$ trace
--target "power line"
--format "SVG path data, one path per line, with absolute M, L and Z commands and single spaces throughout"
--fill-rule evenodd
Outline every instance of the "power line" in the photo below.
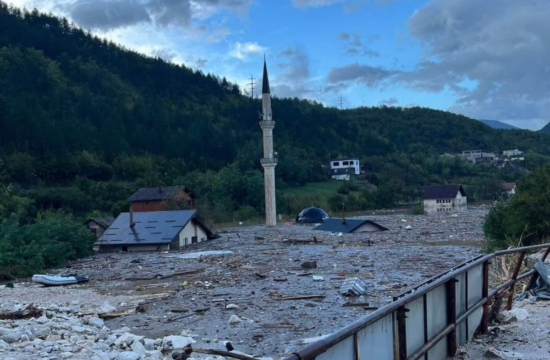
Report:
M 344 101 L 342 95 L 340 94 L 338 101 L 338 103 L 340 110 L 343 110 L 343 105 Z
M 250 79 L 250 83 L 248 83 L 248 86 L 250 86 L 251 92 L 251 98 L 254 98 L 254 90 L 256 89 L 255 85 L 255 81 L 256 79 L 251 75 Z

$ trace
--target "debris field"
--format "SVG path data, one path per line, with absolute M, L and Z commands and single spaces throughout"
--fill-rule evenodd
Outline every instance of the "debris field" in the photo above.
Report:
M 390 229 L 385 232 L 358 234 L 335 234 L 319 231 L 308 225 L 281 225 L 275 228 L 260 226 L 232 228 L 221 231 L 218 239 L 193 245 L 177 252 L 163 253 L 113 253 L 101 254 L 70 264 L 68 268 L 54 271 L 59 274 L 82 274 L 90 276 L 90 283 L 59 288 L 48 288 L 24 282 L 16 284 L 15 289 L 0 290 L 0 308 L 5 311 L 33 303 L 38 306 L 68 306 L 76 299 L 89 299 L 90 306 L 100 307 L 106 300 L 115 307 L 117 316 L 104 320 L 109 329 L 129 328 L 131 333 L 153 339 L 184 333 L 192 334 L 199 348 L 224 349 L 224 341 L 231 341 L 235 350 L 260 357 L 282 358 L 304 345 L 307 339 L 331 333 L 391 301 L 393 296 L 426 279 L 479 254 L 483 244 L 482 223 L 486 210 L 470 210 L 456 215 L 438 214 L 425 216 L 392 215 L 372 216 L 368 218 Z M 339 294 L 345 279 L 358 277 L 367 286 L 367 295 L 349 297 Z

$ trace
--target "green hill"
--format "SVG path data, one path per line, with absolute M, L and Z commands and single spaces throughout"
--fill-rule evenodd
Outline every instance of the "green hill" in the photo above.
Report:
M 239 87 L 222 78 L 139 54 L 93 36 L 62 19 L 36 12 L 24 12 L 0 2 L 0 181 L 19 185 L 19 193 L 34 200 L 38 208 L 61 208 L 83 214 L 93 210 L 118 212 L 125 207 L 124 199 L 137 188 L 144 186 L 185 184 L 197 193 L 202 208 L 216 218 L 236 214 L 240 217 L 259 215 L 263 211 L 262 176 L 259 162 L 262 152 L 258 113 L 261 107 L 259 100 L 244 97 Z M 390 206 L 398 201 L 418 196 L 423 185 L 431 183 L 460 182 L 475 189 L 485 189 L 488 183 L 516 180 L 523 172 L 473 166 L 456 159 L 439 157 L 443 153 L 472 149 L 501 150 L 507 148 L 520 148 L 528 153 L 527 169 L 547 163 L 550 155 L 550 135 L 526 131 L 503 131 L 492 129 L 477 121 L 446 112 L 422 108 L 362 108 L 342 111 L 307 100 L 274 98 L 273 108 L 277 126 L 274 133 L 279 160 L 277 171 L 279 189 L 327 180 L 325 165 L 330 157 L 351 156 L 360 158 L 367 171 L 367 179 L 378 187 L 378 195 L 362 192 L 357 206 Z M 281 198 L 279 210 L 295 211 Z

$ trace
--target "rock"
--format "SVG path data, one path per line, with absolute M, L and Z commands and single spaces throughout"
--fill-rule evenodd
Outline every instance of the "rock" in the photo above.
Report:
M 140 357 L 137 353 L 128 351 L 125 351 L 120 353 L 116 356 L 116 360 L 138 360 Z
M 195 343 L 194 339 L 190 337 L 178 336 L 172 335 L 174 336 L 167 336 L 163 338 L 162 345 L 162 349 L 166 350 L 171 349 L 182 349 L 188 345 Z
M 144 359 L 149 360 L 159 360 L 163 359 L 162 354 L 160 351 L 156 350 L 157 351 L 146 351 Z
M 235 325 L 243 321 L 236 315 L 232 315 L 229 320 L 229 324 L 231 325 Z
M 140 356 L 140 358 L 144 356 L 146 351 L 145 347 L 142 345 L 140 341 L 134 341 L 131 346 L 131 348 L 134 352 Z
M 0 349 L 5 349 L 9 347 L 9 344 L 6 342 L 2 340 L 0 340 Z
M 133 334 L 126 332 L 117 338 L 114 342 L 115 346 L 120 347 L 127 345 L 125 346 L 130 346 L 135 340 L 139 341 L 141 337 L 139 337 Z
M 226 307 L 226 309 L 239 309 L 239 306 L 235 304 L 228 304 Z
M 144 339 L 144 345 L 145 349 L 151 351 L 155 349 L 155 341 L 151 339 L 146 339 L 148 338 Z
M 98 309 L 98 313 L 103 314 L 108 313 L 112 313 L 117 311 L 117 309 L 113 306 L 108 303 L 109 302 L 104 302 L 100 308 Z
M 47 336 L 51 335 L 52 331 L 50 327 L 46 326 L 44 326 L 42 327 L 37 329 L 35 333 L 35 336 L 46 338 Z
M 407 230 L 412 230 L 412 226 L 410 225 L 408 225 L 404 228 Z
M 518 321 L 523 321 L 529 318 L 529 314 L 527 310 L 516 308 L 518 309 L 513 309 L 509 311 L 508 311 L 511 315 L 516 317 Z
M 97 317 L 92 317 L 88 319 L 87 323 L 90 325 L 95 327 L 99 329 L 102 329 L 104 325 L 104 321 L 101 319 Z
M 14 343 L 20 340 L 22 336 L 22 334 L 20 331 L 14 330 L 16 331 L 11 331 L 2 336 L 1 339 L 2 340 L 7 343 L 9 344 Z

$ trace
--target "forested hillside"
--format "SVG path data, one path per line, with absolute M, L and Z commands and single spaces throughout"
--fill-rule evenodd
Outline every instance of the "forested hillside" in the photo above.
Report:
M 63 209 L 83 215 L 95 210 L 117 213 L 128 206 L 124 201 L 137 187 L 184 184 L 198 195 L 200 208 L 221 220 L 225 216 L 252 217 L 263 212 L 263 180 L 259 160 L 262 153 L 259 121 L 260 100 L 244 96 L 238 86 L 216 76 L 144 56 L 93 36 L 62 19 L 36 12 L 24 12 L 0 2 L 0 182 L 16 185 L 11 191 L 33 200 L 36 211 L 52 208 Z M 494 151 L 517 147 L 527 152 L 527 170 L 550 161 L 550 135 L 520 130 L 500 131 L 465 117 L 424 108 L 362 108 L 343 111 L 306 100 L 276 98 L 272 103 L 276 124 L 274 139 L 279 158 L 277 185 L 278 189 L 326 179 L 327 159 L 343 156 L 359 157 L 365 165 L 368 180 L 379 189 L 359 194 L 356 207 L 392 206 L 398 201 L 418 196 L 424 184 L 460 182 L 474 189 L 477 196 L 484 197 L 488 184 L 516 180 L 524 171 L 499 170 L 468 164 L 457 159 L 441 157 L 442 153 L 476 148 Z M 280 211 L 295 212 L 292 202 L 280 200 Z

